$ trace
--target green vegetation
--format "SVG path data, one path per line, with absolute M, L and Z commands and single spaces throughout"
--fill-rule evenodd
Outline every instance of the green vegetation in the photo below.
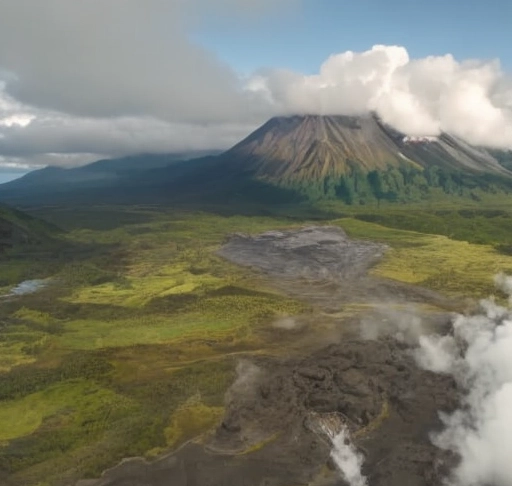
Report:
M 45 246 L 10 248 L 0 261 L 1 284 L 5 292 L 13 285 L 30 278 L 50 277 L 50 285 L 34 294 L 0 301 L 0 471 L 22 486 L 71 484 L 77 478 L 94 477 L 124 457 L 139 455 L 153 457 L 198 437 L 218 424 L 223 412 L 224 395 L 233 379 L 237 355 L 273 352 L 286 347 L 269 329 L 276 319 L 312 311 L 304 304 L 277 293 L 250 271 L 231 265 L 214 253 L 229 232 L 259 232 L 311 223 L 312 216 L 331 213 L 333 217 L 320 223 L 341 225 L 354 237 L 383 241 L 391 247 L 382 262 L 371 271 L 377 276 L 423 285 L 446 293 L 480 297 L 492 291 L 492 275 L 499 271 L 512 271 L 512 256 L 506 247 L 512 226 L 512 213 L 504 204 L 496 209 L 437 207 L 408 206 L 406 210 L 382 202 L 381 207 L 326 205 L 305 215 L 302 206 L 273 208 L 269 216 L 232 216 L 233 209 L 225 208 L 226 215 L 140 206 L 42 209 L 33 213 L 66 231 L 53 233 Z M 354 314 L 365 310 L 354 305 Z M 283 332 L 280 339 L 291 339 Z
M 512 170 L 512 150 L 491 150 L 491 154 L 495 157 L 502 166 L 510 170 Z
M 223 217 L 199 213 L 173 212 L 141 207 L 125 209 L 103 207 L 71 212 L 60 208 L 43 214 L 47 219 L 69 231 L 54 239 L 41 259 L 42 248 L 10 250 L 6 258 L 0 262 L 7 288 L 23 279 L 39 276 L 51 277 L 50 285 L 37 293 L 0 303 L 0 373 L 0 470 L 12 476 L 18 484 L 37 484 L 43 477 L 50 485 L 80 477 L 95 476 L 125 456 L 153 455 L 185 442 L 214 426 L 222 415 L 225 391 L 232 380 L 235 358 L 230 356 L 240 352 L 257 352 L 274 343 L 266 343 L 258 330 L 280 316 L 305 312 L 306 306 L 255 284 L 250 274 L 215 256 L 215 250 L 230 231 L 258 232 L 278 226 L 290 226 L 290 220 L 264 217 Z
M 418 210 L 409 212 L 403 211 L 395 211 L 388 209 L 382 212 L 377 211 L 372 213 L 360 213 L 355 216 L 364 221 L 377 223 L 392 228 L 413 230 L 419 232 L 441 234 L 457 240 L 466 241 L 474 243 L 493 245 L 499 250 L 508 253 L 512 253 L 512 248 L 506 248 L 511 245 L 510 238 L 512 231 L 512 218 L 509 211 L 501 209 L 486 209 L 469 208 L 457 210 Z
M 49 235 L 58 231 L 58 228 L 40 219 L 35 218 L 23 212 L 0 204 L 0 220 L 4 222 L 8 222 L 24 230 L 29 234 L 40 235 Z
M 498 253 L 492 246 L 475 244 L 450 239 L 444 236 L 392 229 L 383 226 L 348 218 L 337 221 L 351 236 L 358 238 L 367 238 L 386 243 L 391 247 L 382 261 L 371 271 L 374 275 L 431 288 L 446 294 L 479 297 L 490 295 L 495 292 L 493 276 L 499 272 L 512 273 L 512 257 Z
M 44 421 L 54 421 L 53 428 L 65 421 L 66 428 L 73 426 L 78 427 L 80 435 L 86 432 L 82 427 L 88 420 L 95 423 L 100 412 L 98 408 L 103 409 L 104 414 L 118 413 L 130 408 L 130 401 L 108 390 L 100 388 L 92 383 L 85 381 L 71 381 L 60 383 L 19 399 L 1 401 L 0 406 L 0 421 L 3 425 L 0 434 L 0 443 L 20 437 L 26 437 L 41 427 Z
M 322 180 L 293 183 L 288 186 L 312 201 L 316 201 L 324 199 L 333 200 L 339 200 L 348 205 L 363 205 L 384 202 L 405 203 L 434 200 L 441 198 L 461 198 L 479 202 L 488 194 L 509 194 L 512 190 L 512 180 L 491 174 L 481 174 L 459 171 L 452 169 L 433 165 L 425 169 L 410 165 L 406 165 L 380 170 L 364 171 L 359 168 L 359 164 L 348 161 L 348 165 L 354 167 L 351 171 L 339 177 L 328 176 Z M 503 162 L 504 166 L 511 162 Z
M 178 409 L 173 413 L 169 424 L 164 431 L 168 447 L 173 447 L 186 441 L 197 437 L 203 432 L 210 429 L 219 423 L 223 415 L 224 411 L 222 407 L 208 407 L 196 399 L 191 403 L 187 403 Z

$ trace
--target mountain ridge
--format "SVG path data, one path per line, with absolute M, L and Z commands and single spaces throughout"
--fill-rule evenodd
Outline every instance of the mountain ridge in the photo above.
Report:
M 182 160 L 171 154 L 126 157 L 121 159 L 105 160 L 74 169 L 47 168 L 0 186 L 0 199 L 10 204 L 59 203 L 71 201 L 81 204 L 90 202 L 127 204 L 131 202 L 166 204 L 178 202 L 203 203 L 210 201 L 228 203 L 247 200 L 267 204 L 294 202 L 301 200 L 340 199 L 349 204 L 381 199 L 404 202 L 432 197 L 435 191 L 455 196 L 481 197 L 475 191 L 492 192 L 501 191 L 512 192 L 512 167 L 489 150 L 473 146 L 445 132 L 436 137 L 409 137 L 385 124 L 374 114 L 362 116 L 341 116 L 299 115 L 272 118 L 237 144 L 221 154 Z
M 161 168 L 183 161 L 214 155 L 218 155 L 219 151 L 195 151 L 191 152 L 180 152 L 165 154 L 141 154 L 111 159 L 101 159 L 82 166 L 69 168 L 52 166 L 48 166 L 28 173 L 20 178 L 2 185 L 6 187 L 15 187 L 27 184 L 38 186 L 42 184 L 57 184 L 104 183 L 109 184 L 118 179 L 149 170 Z

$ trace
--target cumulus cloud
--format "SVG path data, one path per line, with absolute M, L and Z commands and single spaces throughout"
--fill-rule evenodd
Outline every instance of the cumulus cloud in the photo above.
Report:
M 420 365 L 435 372 L 452 374 L 465 394 L 460 409 L 450 415 L 442 415 L 445 427 L 442 432 L 433 436 L 434 443 L 440 447 L 451 450 L 458 454 L 461 460 L 446 484 L 453 486 L 507 486 L 512 484 L 512 464 L 510 460 L 512 450 L 512 310 L 498 305 L 491 300 L 481 302 L 481 313 L 471 316 L 458 316 L 454 321 L 452 335 L 422 337 L 416 355 Z M 499 276 L 496 283 L 505 291 L 512 292 L 512 281 L 511 277 Z
M 450 55 L 412 60 L 404 47 L 378 45 L 365 52 L 357 53 L 350 51 L 332 56 L 323 63 L 318 74 L 308 76 L 284 70 L 259 73 L 254 89 L 260 92 L 282 112 L 318 114 L 361 114 L 374 111 L 387 123 L 408 135 L 417 136 L 435 136 L 444 131 L 458 136 L 474 144 L 485 145 L 503 148 L 512 148 L 512 78 L 503 73 L 498 62 L 469 61 L 458 62 Z

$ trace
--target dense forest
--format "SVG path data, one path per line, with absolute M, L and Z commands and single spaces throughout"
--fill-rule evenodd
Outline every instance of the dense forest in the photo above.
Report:
M 498 161 L 502 166 L 510 170 L 512 170 L 512 150 L 505 151 L 499 150 L 494 150 L 496 151 L 491 151 L 491 153 Z
M 311 200 L 327 199 L 339 199 L 349 205 L 383 201 L 394 202 L 412 202 L 427 199 L 440 194 L 465 197 L 478 200 L 482 192 L 487 193 L 512 192 L 512 180 L 490 174 L 456 171 L 436 166 L 431 166 L 424 170 L 408 166 L 397 167 L 382 171 L 375 171 L 366 172 L 356 169 L 340 177 L 329 176 L 319 183 L 295 184 L 291 187 Z

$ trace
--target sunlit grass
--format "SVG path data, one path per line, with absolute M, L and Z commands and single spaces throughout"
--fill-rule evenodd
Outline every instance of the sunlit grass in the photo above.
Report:
M 278 316 L 298 313 L 306 310 L 305 306 L 293 300 L 268 297 L 226 296 L 201 299 L 187 311 L 167 314 L 140 313 L 132 319 L 73 320 L 66 323 L 61 334 L 52 338 L 59 348 L 68 349 L 93 349 L 130 346 L 136 344 L 151 344 L 198 339 L 221 340 L 227 338 L 239 337 L 251 332 L 250 325 L 259 322 L 263 319 L 270 319 Z
M 17 400 L 4 401 L 0 402 L 0 441 L 7 441 L 28 435 L 40 428 L 45 420 L 52 419 L 51 427 L 56 429 L 66 427 L 72 423 L 77 424 L 86 420 L 94 421 L 98 424 L 111 413 L 112 408 L 126 407 L 130 405 L 129 401 L 111 391 L 85 381 L 77 381 L 50 387 L 43 391 L 26 396 Z
M 19 339 L 19 336 L 12 335 L 12 339 L 18 338 L 16 341 L 0 342 L 0 373 L 9 371 L 16 366 L 26 365 L 35 362 L 36 358 L 30 355 L 25 352 L 25 343 Z
M 153 298 L 176 294 L 190 293 L 200 288 L 212 288 L 221 284 L 222 280 L 210 275 L 194 275 L 182 268 L 173 268 L 169 265 L 162 265 L 159 269 L 159 275 L 146 275 L 141 277 L 133 276 L 132 272 L 121 282 L 110 282 L 98 285 L 79 288 L 65 300 L 71 302 L 78 303 L 107 304 L 120 306 L 137 307 L 145 305 Z
M 235 332 L 238 324 L 232 319 L 216 320 L 197 313 L 177 317 L 151 316 L 131 320 L 115 321 L 104 321 L 82 320 L 74 321 L 68 324 L 63 335 L 56 338 L 59 346 L 65 349 L 98 349 L 108 347 L 122 347 L 137 344 L 148 344 L 163 343 L 177 339 L 184 340 L 200 336 L 221 339 L 228 332 Z
M 224 413 L 224 407 L 213 407 L 207 406 L 200 401 L 200 397 L 193 398 L 179 408 L 172 414 L 169 424 L 164 431 L 165 436 L 168 447 L 174 448 L 210 429 L 219 423 Z
M 452 240 L 444 236 L 425 234 L 388 228 L 375 224 L 348 218 L 336 221 L 352 236 L 359 238 L 366 238 L 387 243 L 390 247 L 382 261 L 372 271 L 373 275 L 397 280 L 403 282 L 420 285 L 439 290 L 447 294 L 455 294 L 479 297 L 483 297 L 494 292 L 493 278 L 498 272 L 512 273 L 512 257 L 498 253 L 492 246 L 473 244 L 467 242 Z

